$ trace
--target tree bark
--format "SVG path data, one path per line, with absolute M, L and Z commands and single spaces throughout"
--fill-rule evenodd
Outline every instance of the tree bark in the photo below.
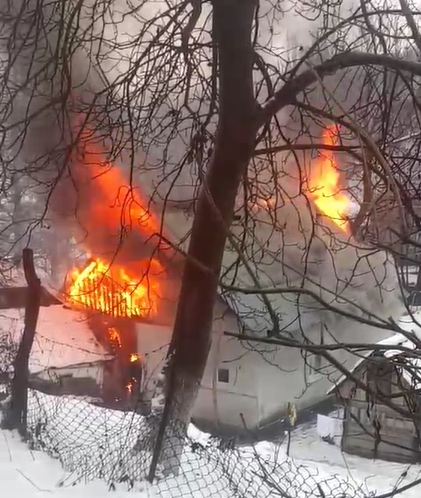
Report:
M 23 333 L 14 364 L 14 376 L 12 381 L 11 396 L 11 404 L 9 418 L 6 423 L 8 428 L 17 428 L 22 436 L 26 436 L 27 424 L 27 402 L 29 379 L 29 358 L 33 343 L 38 319 L 41 299 L 41 284 L 36 274 L 33 259 L 33 253 L 31 249 L 23 249 L 23 266 L 26 280 L 28 285 L 27 292 L 27 299 L 25 309 L 25 323 Z
M 253 66 L 252 25 L 256 4 L 255 0 L 213 0 L 213 26 L 214 40 L 219 62 L 219 119 L 214 150 L 198 200 L 182 282 L 169 356 L 166 399 L 163 416 L 155 444 L 154 455 L 148 479 L 153 480 L 160 453 L 162 464 L 171 470 L 177 467 L 182 443 L 179 434 L 185 432 L 198 391 L 208 357 L 212 332 L 213 312 L 218 286 L 218 282 L 228 231 L 233 219 L 235 201 L 241 178 L 251 158 L 257 131 L 257 104 L 254 98 L 252 72 Z M 173 448 L 174 443 L 180 446 Z

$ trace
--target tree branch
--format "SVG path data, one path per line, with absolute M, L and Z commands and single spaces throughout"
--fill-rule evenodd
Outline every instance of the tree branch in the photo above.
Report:
M 357 352 L 365 351 L 376 352 L 399 351 L 404 353 L 413 354 L 414 350 L 406 346 L 393 344 L 369 343 L 343 343 L 321 344 L 314 344 L 284 337 L 270 338 L 256 336 L 248 334 L 241 334 L 225 331 L 223 335 L 236 338 L 242 341 L 251 342 L 296 348 L 306 350 L 314 354 L 318 354 L 322 351 L 330 351 L 345 350 Z M 415 339 L 416 345 L 420 342 Z
M 261 127 L 266 123 L 278 112 L 286 106 L 294 103 L 298 94 L 302 92 L 307 88 L 317 82 L 319 78 L 323 78 L 334 73 L 339 70 L 357 66 L 372 65 L 380 66 L 395 70 L 406 71 L 414 75 L 421 76 L 421 63 L 398 59 L 389 55 L 358 52 L 346 52 L 335 56 L 325 62 L 303 72 L 293 79 L 286 82 L 262 108 L 258 117 L 258 126 Z
M 405 17 L 412 34 L 412 36 L 417 47 L 420 52 L 419 56 L 421 56 L 421 37 L 415 20 L 411 10 L 406 0 L 399 0 L 401 7 L 403 13 Z
M 345 152 L 351 155 L 359 161 L 362 161 L 362 156 L 355 151 L 362 149 L 360 146 L 347 146 L 339 145 L 341 146 L 320 143 L 294 144 L 289 143 L 284 145 L 271 147 L 267 148 L 257 149 L 254 151 L 253 156 L 265 155 L 270 154 L 275 154 L 280 152 L 296 150 L 327 150 L 335 152 Z
M 307 295 L 323 306 L 325 310 L 327 310 L 363 324 L 402 333 L 402 329 L 392 321 L 382 320 L 377 322 L 373 320 L 359 316 L 354 313 L 343 310 L 331 304 L 323 299 L 318 293 L 311 290 L 299 287 L 286 287 L 261 289 L 257 288 L 247 288 L 235 286 L 229 286 L 220 284 L 222 288 L 230 292 L 243 293 L 241 294 L 249 295 L 253 294 L 260 295 L 294 294 L 299 295 Z M 361 307 L 357 307 L 361 310 L 368 316 L 378 317 Z M 335 296 L 336 299 L 344 299 L 340 296 Z

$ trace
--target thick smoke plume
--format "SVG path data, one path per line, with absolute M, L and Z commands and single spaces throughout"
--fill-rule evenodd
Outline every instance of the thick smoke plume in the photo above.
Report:
M 90 253 L 111 258 L 118 252 L 123 260 L 141 259 L 151 256 L 159 243 L 160 221 L 152 223 L 146 212 L 152 191 L 162 199 L 170 192 L 177 192 L 178 200 L 191 200 L 196 194 L 197 173 L 191 165 L 184 170 L 168 171 L 170 161 L 178 162 L 189 133 L 180 131 L 180 135 L 163 154 L 159 151 L 167 137 L 146 139 L 147 132 L 138 124 L 153 98 L 153 88 L 137 101 L 136 86 L 146 78 L 147 72 L 138 71 L 130 83 L 118 84 L 131 67 L 132 52 L 120 44 L 141 30 L 159 8 L 159 2 L 144 2 L 135 15 L 123 16 L 129 4 L 120 0 L 113 4 L 119 22 L 109 22 L 107 11 L 91 26 L 93 2 L 83 2 L 71 58 L 51 60 L 51 54 L 69 49 L 56 28 L 31 32 L 24 23 L 19 24 L 21 31 L 15 45 L 15 57 L 9 83 L 16 90 L 15 107 L 7 110 L 6 122 L 13 123 L 19 168 L 28 172 L 43 186 L 50 211 L 63 233 L 72 234 Z M 308 200 L 294 195 L 294 168 L 283 170 L 281 165 L 278 170 L 286 198 L 295 200 L 270 212 L 261 209 L 255 216 L 253 229 L 240 223 L 232 230 L 239 240 L 246 229 L 246 241 L 242 249 L 244 258 L 252 263 L 252 268 L 261 287 L 299 287 L 318 294 L 326 302 L 359 316 L 375 315 L 380 317 L 397 316 L 401 312 L 400 292 L 395 269 L 385 253 L 362 247 L 329 224 L 314 227 L 314 209 L 309 208 Z M 286 330 L 296 330 L 316 326 L 322 314 L 332 327 L 341 327 L 346 318 L 322 310 L 322 306 L 313 297 L 279 294 L 268 299 Z M 312 43 L 312 36 L 323 24 L 322 17 L 310 25 L 300 16 L 301 27 L 297 32 L 292 3 L 282 2 L 284 12 L 280 13 L 275 32 L 271 29 L 263 32 L 261 43 L 266 38 L 284 54 L 289 42 L 305 48 Z M 274 327 L 261 296 L 229 291 L 229 296 L 252 330 L 261 331 Z M 28 2 L 25 14 L 32 25 L 35 18 L 44 26 L 57 27 L 60 20 L 68 20 L 75 2 L 62 2 L 65 10 L 60 12 L 49 3 Z M 256 287 L 243 265 L 240 272 L 229 270 L 223 279 L 227 287 Z M 296 121 L 291 121 L 288 108 L 280 117 L 281 123 L 290 134 L 297 132 Z M 192 221 L 190 216 L 178 230 L 179 238 L 187 240 Z M 90 140 L 86 139 L 81 121 L 93 132 Z M 13 2 L 13 14 L 18 17 L 22 2 Z M 266 183 L 267 170 L 256 176 L 261 183 Z M 294 39 L 286 27 L 292 25 L 290 16 L 294 17 Z M 80 34 L 87 31 L 93 41 L 86 43 Z M 225 266 L 228 271 L 233 258 L 227 253 Z M 263 2 L 262 13 L 272 6 L 272 2 Z M 344 13 L 354 2 L 343 2 Z M 14 25 L 5 23 L 6 32 L 10 33 Z M 138 186 L 137 195 L 128 186 Z M 146 39 L 153 37 L 152 31 L 144 35 Z M 130 108 L 132 96 L 137 105 Z M 95 38 L 99 33 L 109 39 Z M 156 159 L 160 155 L 165 157 L 161 163 Z M 303 123 L 308 130 L 314 125 Z M 157 111 L 156 122 L 162 116 Z

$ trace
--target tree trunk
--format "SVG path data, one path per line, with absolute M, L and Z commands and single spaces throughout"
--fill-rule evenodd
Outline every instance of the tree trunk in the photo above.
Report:
M 26 436 L 27 422 L 27 401 L 29 378 L 29 358 L 33 343 L 37 324 L 41 299 L 41 285 L 34 268 L 33 253 L 31 249 L 23 249 L 23 264 L 26 280 L 28 285 L 26 298 L 24 330 L 14 364 L 14 376 L 12 382 L 10 411 L 7 415 L 6 424 L 7 428 L 17 428 L 22 436 Z
M 154 456 L 148 479 L 153 480 L 160 453 L 162 462 L 170 471 L 177 467 L 182 447 L 181 436 L 185 433 L 207 361 L 211 340 L 214 304 L 217 295 L 218 283 L 227 236 L 227 232 L 232 222 L 235 201 L 240 181 L 252 155 L 257 128 L 257 104 L 254 98 L 252 73 L 253 67 L 252 26 L 256 4 L 255 0 L 213 0 L 213 34 L 219 62 L 219 120 L 214 149 L 199 197 L 191 235 L 187 259 L 185 265 L 169 356 L 169 366 L 167 372 L 167 387 L 165 408 L 155 445 Z M 179 447 L 174 449 L 175 441 Z M 210 269 L 204 272 L 203 267 Z

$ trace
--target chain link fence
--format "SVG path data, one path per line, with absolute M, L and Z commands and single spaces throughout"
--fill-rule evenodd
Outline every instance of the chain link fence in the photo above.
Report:
M 134 491 L 145 485 L 151 464 L 154 446 L 162 412 L 156 409 L 149 415 L 142 415 L 136 412 L 106 408 L 98 404 L 99 400 L 82 396 L 54 395 L 30 388 L 28 395 L 27 434 L 29 447 L 40 450 L 59 460 L 66 472 L 61 484 L 66 486 L 99 479 L 105 481 L 111 491 L 123 485 Z M 165 498 L 270 498 L 274 497 L 291 498 L 366 498 L 373 496 L 365 486 L 352 479 L 318 472 L 316 465 L 301 465 L 281 452 L 260 452 L 258 446 L 236 446 L 233 441 L 215 437 L 203 433 L 191 425 L 186 435 L 180 432 L 174 434 L 170 441 L 174 448 L 168 448 L 172 454 L 181 457 L 169 471 L 159 465 L 153 486 L 154 496 Z M 12 330 L 0 330 L 0 362 L 2 375 L 0 379 L 0 396 L 4 401 L 10 392 L 10 377 L 13 370 L 13 359 L 16 353 L 15 335 Z
M 31 390 L 29 394 L 28 415 L 28 427 L 29 443 L 33 449 L 43 450 L 60 461 L 66 471 L 65 485 L 101 479 L 106 481 L 112 490 L 120 484 L 125 482 L 130 489 L 135 489 L 137 484 L 145 481 L 151 461 L 154 438 L 160 419 L 160 413 L 143 416 L 136 413 L 106 409 L 79 398 L 63 396 L 54 396 Z M 184 447 L 175 449 L 175 453 L 182 454 L 178 469 L 174 469 L 173 474 L 166 477 L 159 470 L 154 488 L 157 496 L 168 498 L 187 497 L 202 498 L 267 498 L 272 497 L 295 498 L 366 498 L 369 494 L 365 487 L 360 487 L 353 481 L 336 476 L 324 477 L 312 468 L 297 464 L 290 458 L 279 459 L 259 454 L 254 447 L 235 447 L 221 439 L 205 435 L 191 426 L 186 437 L 179 436 L 174 443 Z

